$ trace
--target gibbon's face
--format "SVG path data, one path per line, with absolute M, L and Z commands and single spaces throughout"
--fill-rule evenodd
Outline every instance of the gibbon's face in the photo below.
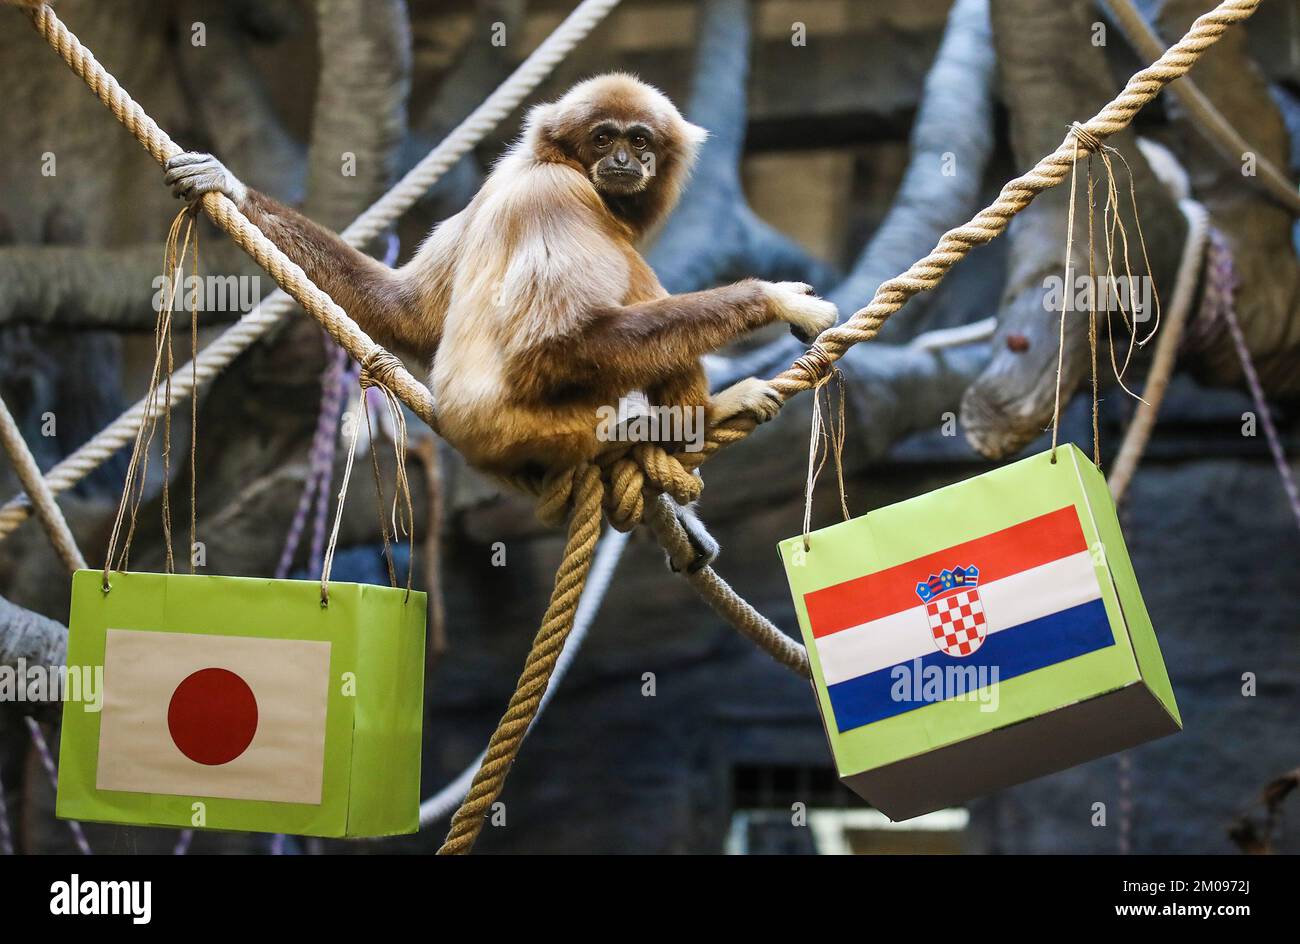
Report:
M 706 132 L 686 121 L 664 94 L 630 75 L 615 72 L 582 82 L 554 104 L 539 107 L 535 122 L 537 154 L 544 159 L 560 159 L 582 167 L 593 186 L 614 212 L 634 226 L 648 224 L 672 207 Z
M 649 125 L 639 119 L 626 124 L 605 118 L 597 122 L 588 132 L 580 147 L 578 156 L 597 190 L 612 196 L 623 196 L 641 192 L 649 185 L 654 172 L 655 152 L 654 147 L 655 133 Z

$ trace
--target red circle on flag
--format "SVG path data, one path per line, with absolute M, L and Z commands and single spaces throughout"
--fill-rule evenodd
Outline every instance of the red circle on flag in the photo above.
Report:
M 210 667 L 192 673 L 177 686 L 171 698 L 168 711 L 168 728 L 174 743 L 185 756 L 198 763 L 213 766 L 228 763 L 241 755 L 251 743 L 257 728 L 258 714 L 256 698 L 246 681 L 235 673 L 225 669 Z

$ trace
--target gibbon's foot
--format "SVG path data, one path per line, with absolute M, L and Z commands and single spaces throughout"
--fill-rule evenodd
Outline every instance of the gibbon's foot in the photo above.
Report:
M 811 343 L 821 332 L 837 323 L 838 311 L 834 304 L 816 296 L 811 286 L 801 282 L 762 282 L 764 288 L 776 305 L 779 318 L 790 324 L 791 333 L 803 343 Z
M 246 187 L 216 158 L 210 154 L 198 152 L 183 152 L 168 159 L 165 165 L 165 180 L 177 198 L 192 202 L 200 200 L 207 192 L 222 192 L 238 206 L 242 204 L 247 192 Z
M 674 511 L 688 538 L 692 553 L 686 560 L 676 559 L 671 555 L 666 555 L 668 566 L 675 574 L 684 571 L 692 574 L 712 564 L 720 552 L 720 546 L 707 530 L 696 514 L 693 506 L 674 506 Z
M 739 415 L 749 415 L 759 424 L 766 423 L 778 414 L 784 402 L 780 393 L 768 382 L 751 376 L 734 384 L 712 398 L 709 405 L 709 425 L 716 425 Z

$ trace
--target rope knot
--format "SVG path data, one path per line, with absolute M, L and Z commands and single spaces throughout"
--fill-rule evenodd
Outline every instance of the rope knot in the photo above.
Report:
M 635 445 L 629 450 L 608 454 L 600 460 L 608 484 L 605 500 L 606 512 L 613 527 L 621 531 L 629 531 L 645 518 L 645 492 L 666 494 L 682 506 L 698 499 L 702 488 L 702 480 L 686 468 L 678 457 L 657 444 L 642 442 Z
M 815 386 L 830 376 L 831 371 L 835 365 L 837 359 L 817 341 L 812 344 L 808 349 L 793 362 L 789 372 L 801 371 L 806 375 L 810 386 Z
M 599 457 L 592 466 L 606 484 L 604 492 L 604 508 L 611 525 L 619 531 L 628 532 L 643 521 L 646 513 L 646 493 L 667 495 L 680 505 L 688 504 L 698 499 L 703 485 L 702 480 L 685 466 L 676 455 L 653 443 L 639 443 L 631 447 L 609 452 Z M 549 472 L 539 483 L 512 479 L 508 482 L 536 495 L 538 499 L 536 515 L 545 525 L 556 526 L 562 524 L 570 507 L 576 500 L 575 492 L 586 465 Z
M 681 506 L 698 499 L 702 489 L 702 480 L 687 470 L 676 455 L 669 453 L 661 446 L 650 443 L 640 443 L 633 450 L 633 458 L 644 472 L 648 485 L 658 491 L 669 495 Z
M 537 517 L 545 524 L 552 526 L 560 526 L 563 522 L 573 497 L 573 489 L 578 469 L 574 466 L 548 474 L 542 481 L 538 493 Z
M 392 390 L 397 373 L 404 369 L 399 359 L 386 349 L 376 346 L 361 363 L 359 382 L 362 389 L 367 389 L 376 386 Z
M 1076 121 L 1071 125 L 1070 132 L 1076 139 L 1084 150 L 1094 153 L 1100 152 L 1103 146 L 1101 140 L 1092 133 L 1082 124 Z

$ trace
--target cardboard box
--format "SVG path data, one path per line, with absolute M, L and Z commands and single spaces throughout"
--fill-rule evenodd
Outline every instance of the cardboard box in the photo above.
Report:
M 907 819 L 1176 732 L 1182 721 L 1103 476 L 1076 447 L 1068 445 L 1033 457 L 811 534 L 807 550 L 801 536 L 779 544 L 812 668 L 813 684 L 840 778 L 893 820 Z
M 82 570 L 74 574 L 68 652 L 69 675 L 100 677 L 102 704 L 70 699 L 64 706 L 56 812 L 62 818 L 119 823 L 341 837 L 411 833 L 418 828 L 426 594 L 370 585 L 330 582 L 329 606 L 321 606 L 318 582 L 211 576 L 113 573 L 111 591 L 103 591 L 101 571 Z

